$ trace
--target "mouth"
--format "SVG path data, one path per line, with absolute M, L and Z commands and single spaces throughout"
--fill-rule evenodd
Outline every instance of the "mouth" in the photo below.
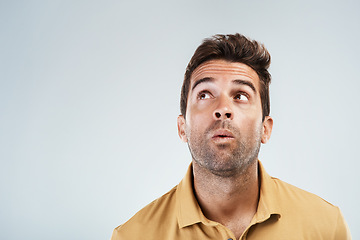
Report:
M 212 139 L 226 139 L 231 140 L 229 139 L 234 139 L 234 137 L 231 131 L 224 129 L 220 130 L 215 131 L 214 136 L 213 134 Z

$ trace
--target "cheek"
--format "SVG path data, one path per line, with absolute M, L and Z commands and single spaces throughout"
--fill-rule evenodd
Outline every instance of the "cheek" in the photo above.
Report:
M 212 108 L 215 106 L 213 106 L 215 102 L 215 101 L 208 100 L 206 101 L 201 101 L 193 103 L 189 109 L 190 112 L 194 117 L 200 115 L 206 115 L 210 113 Z
M 252 104 L 254 105 L 249 105 L 245 107 L 247 108 L 240 108 L 238 112 L 237 112 L 239 117 L 243 119 L 241 120 L 245 122 L 248 124 L 257 125 L 261 123 L 262 123 L 262 111 L 261 106 L 260 106 L 257 104 Z
M 190 139 L 188 138 L 196 138 L 201 135 L 203 135 L 206 130 L 210 123 L 211 125 L 212 118 L 207 114 L 206 114 L 202 111 L 189 111 L 187 115 L 185 130 L 186 135 L 188 140 Z
M 190 137 L 191 134 L 196 134 L 197 132 L 201 132 L 202 126 L 206 125 L 205 124 L 205 120 L 203 116 L 199 115 L 189 114 L 189 118 L 187 120 L 186 128 L 186 133 L 187 137 Z
M 200 103 L 202 104 L 195 104 L 193 105 L 188 109 L 186 117 L 189 122 L 191 126 L 196 125 L 202 124 L 210 120 L 213 113 L 211 104 L 206 104 Z
M 242 133 L 246 133 L 249 135 L 253 134 L 254 133 L 258 133 L 262 128 L 262 119 L 261 115 L 254 113 L 253 114 L 249 113 L 242 113 L 241 115 L 240 113 L 234 122 L 238 123 L 236 124 Z

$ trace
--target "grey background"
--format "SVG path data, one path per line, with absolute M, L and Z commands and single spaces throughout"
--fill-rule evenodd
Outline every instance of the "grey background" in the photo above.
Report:
M 360 130 L 359 123 L 359 105 L 360 3 L 356 1 L 260 1 L 202 1 L 0 1 L 0 8 L 0 207 L 0 239 L 109 239 L 114 228 L 128 219 L 140 209 L 169 190 L 181 180 L 191 159 L 186 145 L 180 142 L 177 135 L 176 120 L 179 110 L 180 87 L 187 62 L 202 39 L 217 33 L 241 33 L 264 43 L 272 55 L 271 114 L 275 122 L 271 141 L 262 147 L 260 158 L 270 174 L 318 195 L 340 207 L 350 227 L 354 239 L 359 239 L 360 194 L 358 170 L 359 166 L 358 147 Z

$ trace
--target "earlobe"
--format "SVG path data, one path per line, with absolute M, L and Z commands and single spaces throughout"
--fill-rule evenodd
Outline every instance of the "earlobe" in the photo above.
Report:
M 177 119 L 178 134 L 180 138 L 183 142 L 187 142 L 187 139 L 185 131 L 185 119 L 183 115 L 179 115 Z
M 265 144 L 266 143 L 267 143 L 270 138 L 272 131 L 273 124 L 273 120 L 272 117 L 268 116 L 266 116 L 263 122 L 263 127 L 261 139 L 261 143 Z

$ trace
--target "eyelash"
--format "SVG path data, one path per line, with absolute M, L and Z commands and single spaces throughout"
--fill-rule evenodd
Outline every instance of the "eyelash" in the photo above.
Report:
M 197 99 L 201 99 L 201 95 L 206 94 L 210 95 L 212 94 L 208 91 L 202 91 L 197 94 Z
M 240 92 L 236 93 L 236 94 L 234 98 L 240 95 L 244 96 L 248 99 L 249 99 L 249 95 L 247 93 L 243 92 Z

